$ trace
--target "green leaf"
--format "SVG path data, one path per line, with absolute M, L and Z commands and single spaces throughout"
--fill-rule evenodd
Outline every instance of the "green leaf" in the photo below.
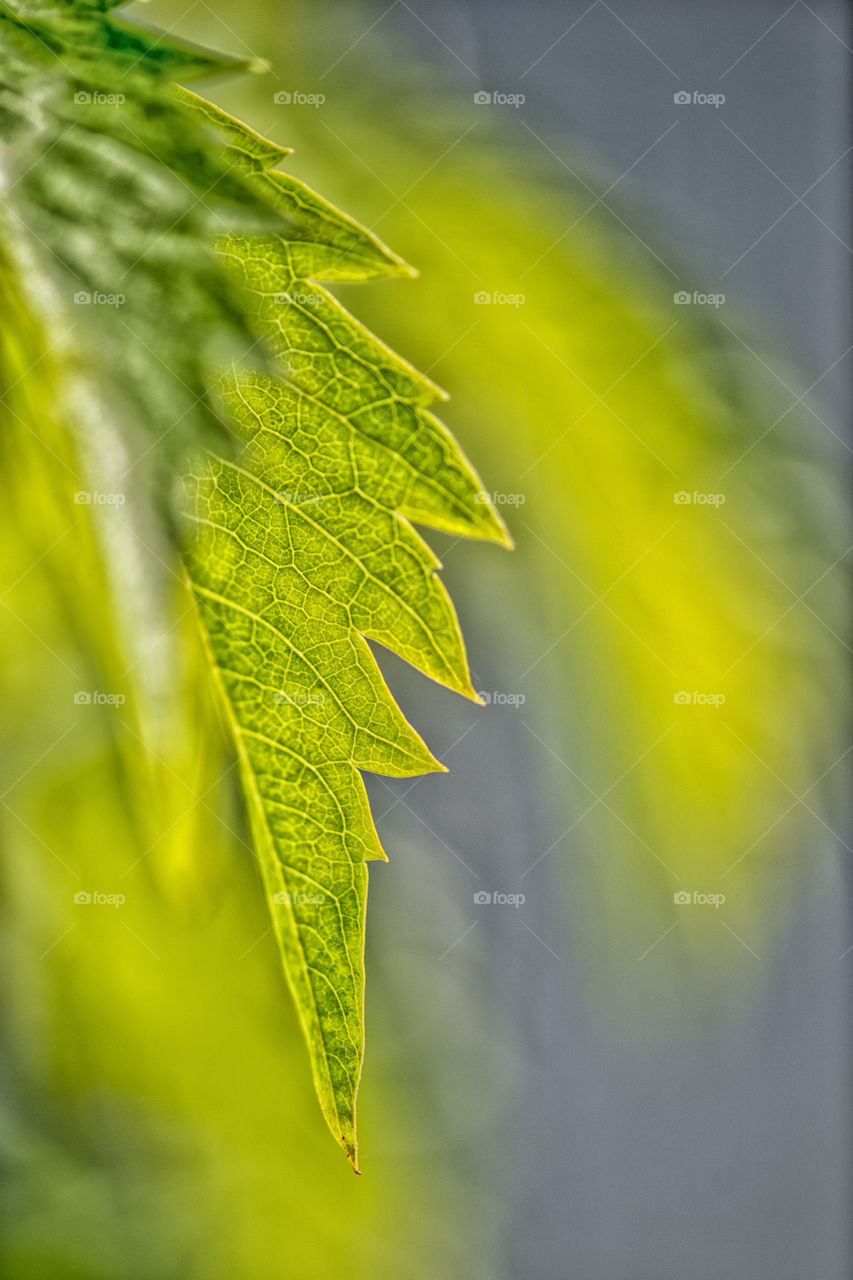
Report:
M 252 238 L 230 235 L 220 248 L 255 301 L 256 315 L 278 360 L 275 375 L 235 370 L 223 389 L 246 447 L 238 459 L 222 457 L 190 478 L 191 508 L 199 534 L 187 553 L 188 571 L 238 749 L 254 834 L 285 969 L 308 1042 L 317 1091 L 328 1124 L 356 1167 L 355 1101 L 363 1055 L 364 930 L 368 858 L 385 858 L 372 821 L 359 769 L 399 778 L 441 768 L 395 704 L 367 641 L 389 648 L 434 679 L 476 701 L 453 608 L 435 570 L 441 567 L 410 521 L 462 535 L 508 541 L 479 481 L 448 432 L 427 408 L 438 389 L 367 332 L 316 280 L 352 280 L 408 270 L 370 235 L 290 177 L 264 171 L 255 179 L 299 226 L 299 234 Z M 247 135 L 243 160 L 247 172 L 261 154 L 256 139 Z M 232 145 L 242 146 L 232 122 Z
M 167 459 L 151 489 L 157 506 L 176 462 L 186 477 L 189 521 L 185 560 L 212 669 L 236 743 L 252 829 L 286 973 L 307 1039 L 316 1087 L 328 1124 L 356 1166 L 355 1101 L 363 1054 L 364 929 L 368 858 L 383 858 L 359 770 L 402 777 L 441 768 L 390 696 L 368 641 L 383 645 L 449 688 L 475 700 L 455 613 L 436 572 L 440 564 L 413 527 L 413 521 L 462 536 L 510 541 L 466 458 L 428 406 L 444 393 L 367 331 L 318 283 L 415 274 L 377 239 L 295 179 L 273 169 L 289 152 L 176 84 L 236 65 L 123 24 L 103 4 L 69 0 L 0 0 L 0 111 L 3 127 L 1 247 L 9 257 L 9 276 L 44 332 L 69 391 L 64 411 L 89 444 L 124 435 L 125 455 Z M 200 440 L 214 452 L 208 464 L 196 446 Z M 224 378 L 225 355 L 241 362 Z M 146 504 L 135 518 L 144 534 Z

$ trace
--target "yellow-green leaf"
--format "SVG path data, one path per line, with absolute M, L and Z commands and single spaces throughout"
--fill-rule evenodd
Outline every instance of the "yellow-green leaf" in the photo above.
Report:
M 463 535 L 508 541 L 478 479 L 447 430 L 427 409 L 438 389 L 369 333 L 316 281 L 319 276 L 342 280 L 407 270 L 384 246 L 296 181 L 274 172 L 256 178 L 299 230 L 294 234 L 259 237 L 229 236 L 220 248 L 255 301 L 257 318 L 278 364 L 273 374 L 235 370 L 224 388 L 245 447 L 239 458 L 221 458 L 191 478 L 191 512 L 198 532 L 187 553 L 188 570 L 239 753 L 255 840 L 286 972 L 307 1038 L 318 1095 L 330 1128 L 356 1165 L 355 1098 L 364 1054 L 363 959 L 368 858 L 383 858 L 359 770 L 401 777 L 441 768 L 395 705 L 367 641 L 376 641 L 457 692 L 475 699 L 455 614 L 436 570 L 441 567 L 410 521 Z M 251 134 L 244 149 L 247 174 L 262 152 Z M 231 146 L 240 149 L 239 132 L 227 121 Z

